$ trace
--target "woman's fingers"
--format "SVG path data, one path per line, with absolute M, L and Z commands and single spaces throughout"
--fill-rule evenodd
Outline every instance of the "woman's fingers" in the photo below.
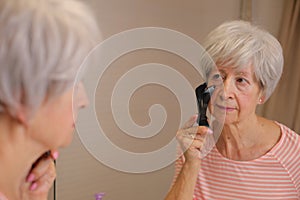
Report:
M 54 161 L 55 160 L 58 158 L 59 154 L 60 153 L 56 150 L 51 150 L 51 155 Z
M 37 194 L 48 194 L 48 192 L 52 186 L 53 183 L 56 177 L 56 171 L 54 163 L 52 159 L 51 158 L 51 162 L 48 163 L 46 171 L 45 170 L 42 174 L 38 174 L 40 175 L 38 179 L 33 182 L 32 183 L 29 188 L 30 191 Z M 36 173 L 41 173 L 39 172 L 38 172 Z
M 209 134 L 213 134 L 213 132 L 209 127 L 203 126 L 198 126 L 197 131 L 198 134 L 203 135 Z
M 178 130 L 177 135 L 178 138 L 180 139 L 185 137 L 189 138 L 193 138 L 197 133 L 198 132 L 198 128 L 196 127 L 189 127 L 191 128 L 182 129 Z
M 194 115 L 186 122 L 182 129 L 178 130 L 176 137 L 180 144 L 185 155 L 186 159 L 193 159 L 197 158 L 198 159 L 202 148 L 205 142 L 206 135 L 208 134 L 212 134 L 213 132 L 212 130 L 205 126 L 193 126 L 197 118 L 197 115 Z
M 26 179 L 26 182 L 29 183 L 29 191 L 33 192 L 33 191 L 41 194 L 42 193 L 48 193 L 48 191 L 51 187 L 56 177 L 56 173 L 55 166 L 53 161 L 57 159 L 59 154 L 58 155 L 58 151 L 54 150 L 47 152 L 41 156 L 33 166 L 29 174 Z
M 49 158 L 44 158 L 42 159 L 37 163 L 36 164 L 27 177 L 26 181 L 29 182 L 33 182 L 37 180 L 47 172 L 49 165 L 52 165 L 50 164 L 54 162 L 53 161 L 51 157 L 47 157 Z
M 54 150 L 47 152 L 40 157 L 37 161 L 38 162 L 34 163 L 32 168 L 26 179 L 26 182 L 34 182 L 44 175 L 47 171 L 49 166 L 52 165 L 54 159 L 55 161 L 58 157 L 58 151 Z
M 41 156 L 33 165 L 31 170 L 28 175 L 25 182 L 21 185 L 22 195 L 24 200 L 47 200 L 48 193 L 53 184 L 54 181 L 56 177 L 56 171 L 54 162 L 54 158 L 57 158 L 58 154 L 56 151 L 49 151 Z
M 180 140 L 181 137 L 186 137 L 194 139 L 200 139 L 204 137 L 205 137 L 206 134 L 211 134 L 213 133 L 212 130 L 207 127 L 203 126 L 193 126 L 195 127 L 191 127 L 184 129 L 182 129 L 178 130 L 177 134 L 177 138 L 178 136 Z
M 3 195 L 0 191 L 0 200 L 8 200 L 4 195 L 4 193 Z
M 183 126 L 182 129 L 186 129 L 192 127 L 196 121 L 198 117 L 198 114 L 193 115 Z

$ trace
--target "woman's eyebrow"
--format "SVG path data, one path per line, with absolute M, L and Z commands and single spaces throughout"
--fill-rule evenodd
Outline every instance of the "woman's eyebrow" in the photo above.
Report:
M 234 74 L 238 75 L 247 76 L 251 76 L 252 74 L 250 72 L 246 71 L 238 71 Z

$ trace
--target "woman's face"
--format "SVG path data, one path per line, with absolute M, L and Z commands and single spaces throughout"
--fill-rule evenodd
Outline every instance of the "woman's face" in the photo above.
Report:
M 72 88 L 67 91 L 60 96 L 56 97 L 51 100 L 44 103 L 38 110 L 33 118 L 29 123 L 29 132 L 32 137 L 40 144 L 47 148 L 48 150 L 66 146 L 72 141 L 74 128 L 78 110 L 84 107 L 88 104 L 88 100 L 86 96 L 85 90 L 82 83 L 78 83 L 76 95 L 73 102 L 73 90 Z M 75 103 L 74 108 L 72 103 Z
M 220 66 L 217 70 L 211 72 L 209 78 L 209 85 L 215 85 L 217 86 L 212 96 L 210 108 L 212 113 L 218 118 L 219 117 L 224 118 L 224 123 L 227 124 L 237 123 L 246 120 L 255 115 L 255 110 L 261 96 L 261 91 L 259 83 L 256 78 L 254 72 L 254 67 L 252 66 L 242 68 L 238 68 L 224 67 Z

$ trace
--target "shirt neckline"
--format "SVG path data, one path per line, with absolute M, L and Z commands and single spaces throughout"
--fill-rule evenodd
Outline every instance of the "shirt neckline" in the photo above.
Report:
M 279 126 L 280 130 L 281 133 L 280 138 L 276 144 L 267 152 L 263 155 L 257 158 L 250 160 L 240 161 L 242 160 L 233 160 L 226 157 L 221 154 L 215 145 L 212 150 L 213 152 L 214 150 L 218 157 L 219 157 L 224 160 L 228 162 L 237 163 L 249 163 L 256 162 L 260 161 L 265 160 L 270 157 L 274 153 L 272 152 L 277 151 L 277 149 L 281 147 L 284 140 L 286 136 L 285 131 L 283 129 L 283 125 L 280 123 L 276 121 L 273 121 L 275 124 Z

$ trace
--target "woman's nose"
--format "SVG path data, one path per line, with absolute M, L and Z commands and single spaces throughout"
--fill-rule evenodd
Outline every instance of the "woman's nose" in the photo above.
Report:
M 234 95 L 233 96 L 234 92 L 234 86 L 233 81 L 229 79 L 225 79 L 223 82 L 223 86 L 222 90 L 221 95 L 222 100 L 225 100 L 232 99 Z
M 77 108 L 83 108 L 87 106 L 88 106 L 89 102 L 85 89 L 85 88 L 82 82 L 80 82 L 78 86 L 77 99 Z

